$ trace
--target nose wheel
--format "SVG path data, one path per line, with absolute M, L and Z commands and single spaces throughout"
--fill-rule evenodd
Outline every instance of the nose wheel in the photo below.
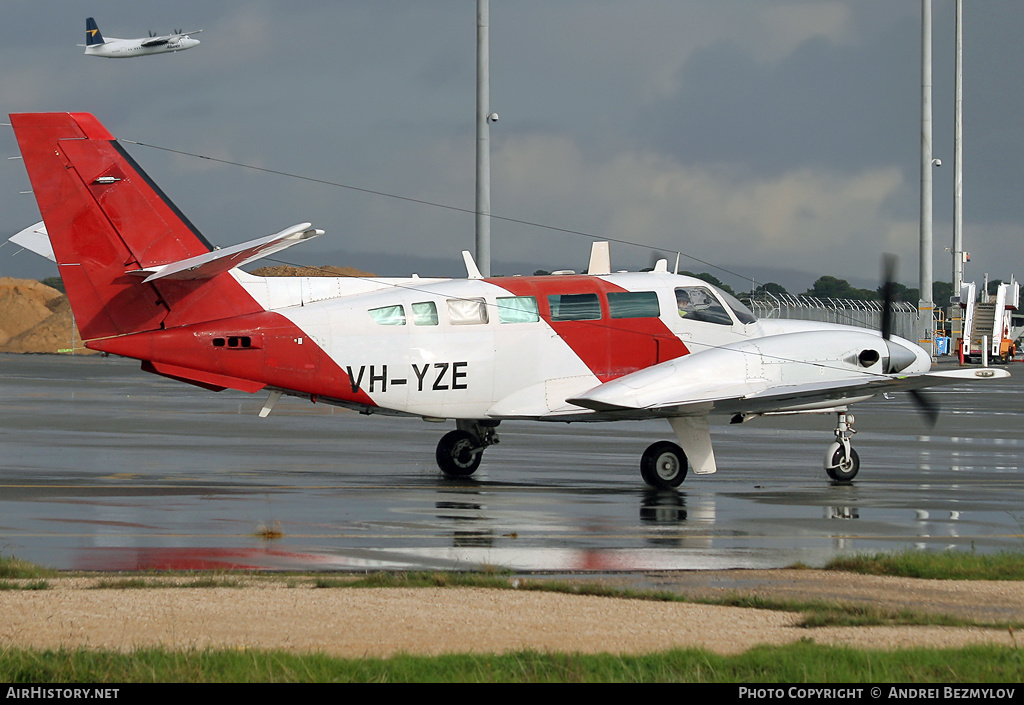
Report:
M 841 410 L 837 415 L 837 426 L 834 432 L 837 439 L 827 448 L 824 460 L 824 468 L 829 477 L 838 482 L 851 482 L 859 472 L 860 463 L 859 456 L 851 446 L 850 440 L 855 431 L 852 427 L 854 417 Z

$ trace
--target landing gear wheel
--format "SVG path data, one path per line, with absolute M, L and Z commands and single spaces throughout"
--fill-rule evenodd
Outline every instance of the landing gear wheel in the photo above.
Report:
M 834 442 L 829 448 L 826 458 L 825 469 L 830 478 L 838 482 L 851 482 L 858 474 L 860 463 L 858 453 L 853 448 L 849 448 L 849 456 L 847 457 L 842 445 Z
M 687 459 L 685 453 L 677 444 L 667 441 L 661 441 L 653 444 L 646 449 L 641 458 L 641 474 L 645 482 L 650 486 L 661 489 L 672 489 L 681 485 L 687 474 Z
M 444 435 L 439 441 L 436 451 L 436 460 L 439 467 L 446 476 L 453 477 L 468 477 L 476 471 L 482 460 L 483 447 L 472 433 L 460 430 L 455 430 Z

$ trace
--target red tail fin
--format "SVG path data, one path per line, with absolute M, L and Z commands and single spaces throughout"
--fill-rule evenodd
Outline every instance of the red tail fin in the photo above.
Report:
M 146 285 L 136 272 L 208 252 L 212 247 L 92 115 L 81 113 L 11 114 L 11 120 L 82 338 L 88 340 L 224 318 L 263 310 L 227 272 L 207 280 L 160 280 Z

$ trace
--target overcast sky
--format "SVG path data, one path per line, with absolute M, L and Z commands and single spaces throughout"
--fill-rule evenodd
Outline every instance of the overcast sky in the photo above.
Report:
M 738 289 L 771 280 L 801 292 L 823 273 L 874 287 L 882 251 L 901 256 L 900 281 L 916 287 L 918 280 L 921 1 L 910 0 L 491 0 L 491 107 L 501 118 L 492 129 L 492 213 L 549 227 L 497 220 L 492 224 L 494 273 L 586 267 L 591 239 L 558 228 L 637 244 L 612 244 L 613 268 L 648 267 L 655 253 L 683 253 L 681 268 L 711 272 Z M 224 247 L 309 220 L 328 235 L 282 253 L 288 262 L 356 266 L 385 275 L 463 274 L 459 251 L 475 247 L 474 208 L 476 0 L 248 0 L 155 2 L 5 0 L 0 33 L 0 112 L 92 111 L 116 137 L 451 207 L 446 209 L 128 144 L 128 150 L 211 241 Z M 967 280 L 1024 274 L 1024 4 L 1018 0 L 966 0 L 964 15 L 964 224 Z M 934 173 L 934 278 L 951 280 L 953 142 L 953 0 L 934 0 L 934 155 L 944 162 Z M 179 54 L 112 60 L 83 56 L 85 15 L 95 16 L 105 36 L 134 37 L 173 29 L 203 29 L 200 46 Z M 0 236 L 5 238 L 40 218 L 21 161 L 4 161 L 0 173 Z M 0 276 L 55 275 L 56 267 L 8 244 L 0 250 Z M 19 153 L 10 128 L 0 128 L 4 157 Z M 746 281 L 688 257 L 743 275 Z

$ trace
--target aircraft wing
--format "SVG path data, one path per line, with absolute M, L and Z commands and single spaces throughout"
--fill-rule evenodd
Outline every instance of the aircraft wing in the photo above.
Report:
M 216 250 L 172 263 L 153 269 L 139 270 L 131 273 L 139 275 L 147 275 L 144 284 L 163 278 L 178 279 L 207 279 L 252 261 L 265 257 L 299 243 L 324 234 L 324 230 L 312 229 L 310 223 L 300 223 L 275 234 L 222 249 Z
M 141 46 L 149 48 L 150 47 L 160 46 L 168 44 L 172 38 L 171 36 L 162 36 L 158 37 L 153 37 L 142 41 Z
M 752 414 L 830 409 L 863 400 L 885 391 L 910 391 L 932 386 L 972 380 L 1009 377 L 1007 370 L 988 368 L 961 369 L 910 375 L 871 373 L 857 369 L 852 365 L 810 363 L 794 366 L 794 361 L 772 360 L 782 364 L 766 364 L 752 344 L 708 351 L 664 362 L 605 383 L 566 401 L 581 407 L 604 412 L 645 412 L 660 416 L 695 416 L 711 414 Z

